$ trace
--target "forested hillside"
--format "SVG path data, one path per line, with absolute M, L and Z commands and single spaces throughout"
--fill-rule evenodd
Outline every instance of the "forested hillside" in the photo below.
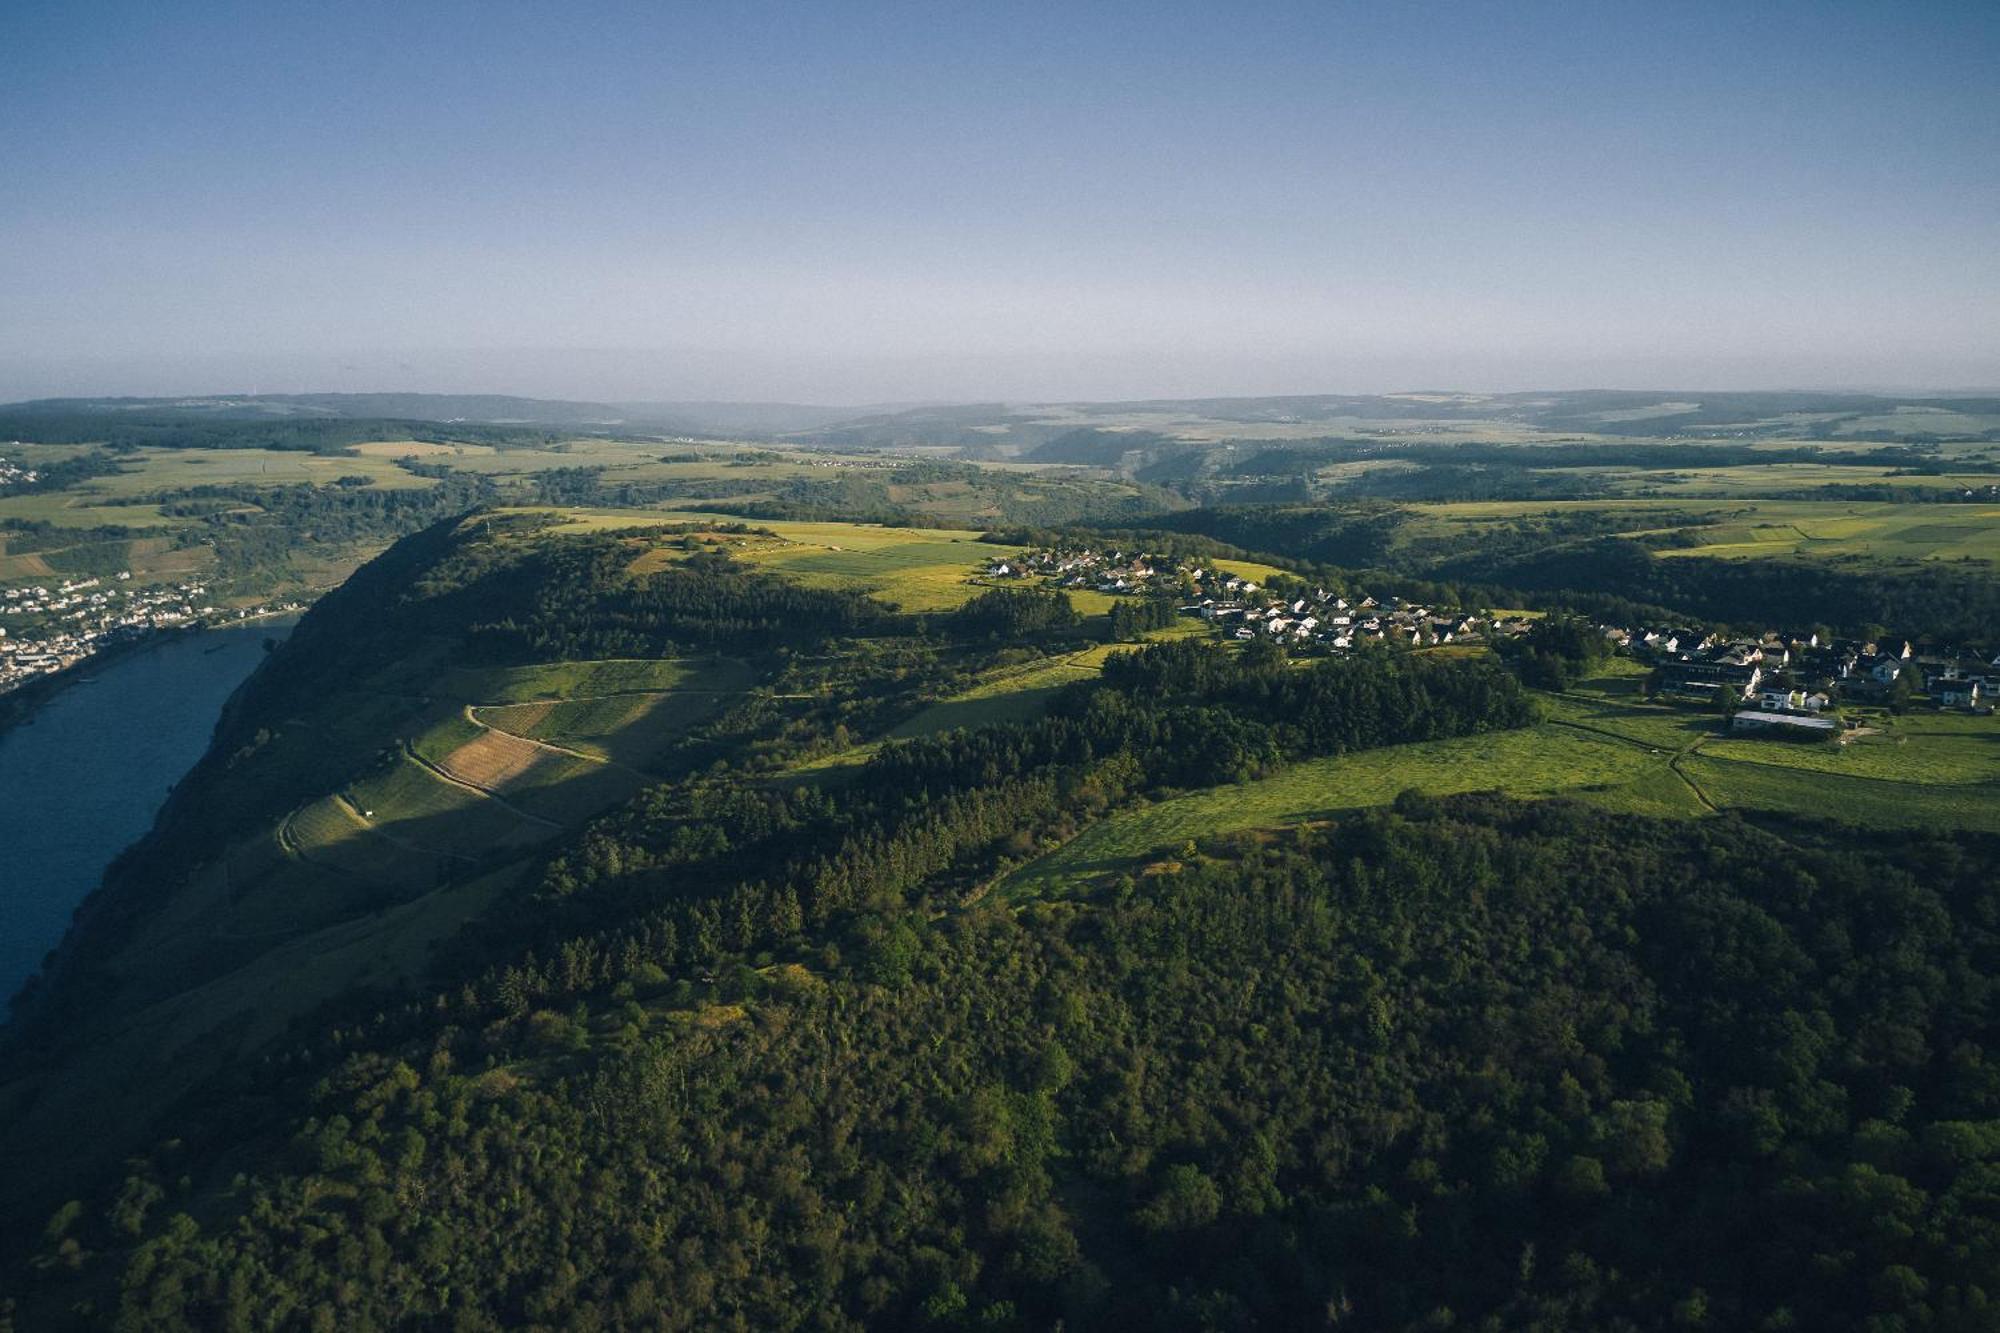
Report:
M 1994 849 L 1912 840 L 1865 848 L 1800 848 L 1737 824 L 1680 828 L 1547 806 L 1472 801 L 1361 817 L 1293 840 L 1210 847 L 1061 909 L 918 916 L 788 952 L 804 961 L 724 981 L 716 1002 L 682 1010 L 676 986 L 642 961 L 624 982 L 483 1005 L 467 996 L 398 1041 L 364 1040 L 310 1085 L 252 1181 L 175 1186 L 188 1157 L 168 1151 L 129 1181 L 104 1219 L 59 1215 L 43 1244 L 55 1260 L 150 1235 L 122 1266 L 120 1308 L 133 1328 L 448 1320 L 457 1326 L 1135 1326 L 1144 1327 L 1987 1327 L 2000 1231 L 1984 1182 L 1999 1151 L 1984 962 L 1993 948 Z
M 1313 662 L 1186 639 L 1142 645 L 984 725 L 900 733 L 901 725 L 992 672 L 1076 659 L 1105 628 L 1056 591 L 963 588 L 958 611 L 914 614 L 851 588 L 788 578 L 749 558 L 774 537 L 744 524 L 576 533 L 543 516 L 482 513 L 410 536 L 317 606 L 243 693 L 157 833 L 120 866 L 0 1049 L 5 1317 L 23 1328 L 1295 1328 L 1990 1328 L 2000 1233 L 1989 1180 L 2000 1157 L 2000 1082 L 1988 1070 L 2000 845 L 1980 834 L 1873 833 L 1787 820 L 1660 820 L 1488 796 L 1424 799 L 1084 863 L 1036 899 L 1012 896 L 1009 875 L 1122 811 L 1391 747 L 1506 738 L 1538 720 L 1536 698 L 1491 655 L 1378 651 Z M 625 709 L 648 709 L 607 756 L 577 741 Z M 393 823 L 391 802 L 422 789 L 421 817 Z

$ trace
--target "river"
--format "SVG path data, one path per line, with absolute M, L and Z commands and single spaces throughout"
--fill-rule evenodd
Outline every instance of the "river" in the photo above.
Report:
M 78 904 L 96 887 L 112 859 L 150 828 L 172 785 L 204 754 L 223 705 L 264 656 L 264 640 L 289 634 L 290 621 L 261 621 L 196 634 L 164 636 L 155 644 L 132 651 L 41 704 L 28 722 L 0 735 L 0 997 L 10 996 L 39 968 L 44 954 L 60 941 Z

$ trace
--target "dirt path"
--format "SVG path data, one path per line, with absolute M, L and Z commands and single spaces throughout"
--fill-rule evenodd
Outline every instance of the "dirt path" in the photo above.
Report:
M 591 754 L 537 738 L 527 736 L 498 727 L 477 716 L 477 709 L 487 707 L 504 707 L 508 705 L 464 705 L 463 712 L 465 719 L 484 730 L 528 744 L 542 750 L 624 772 L 648 784 L 658 781 L 656 777 L 644 771 L 606 756 Z
M 453 786 L 490 800 L 502 809 L 528 823 L 552 830 L 561 830 L 565 825 L 528 812 L 510 803 L 496 792 L 456 777 L 422 757 L 405 741 L 403 745 L 403 754 L 434 777 Z
M 1686 785 L 1703 808 L 1711 813 L 1720 813 L 1720 808 L 1706 794 L 1693 777 L 1681 766 L 1684 759 L 1698 750 L 1712 737 L 1704 735 L 1697 737 L 1688 744 L 1672 752 L 1667 762 L 1667 768 Z M 1549 723 L 1603 737 L 1655 754 L 1667 753 L 1663 747 L 1603 728 L 1567 720 L 1550 718 Z
M 1701 805 L 1711 813 L 1720 813 L 1720 809 L 1706 794 L 1699 784 L 1682 767 L 1682 761 L 1701 747 L 1710 738 L 1703 736 L 1675 753 L 1669 762 L 1669 768 L 1685 783 Z
M 331 799 L 366 834 L 379 838 L 397 848 L 418 854 L 439 856 L 474 863 L 478 858 L 467 853 L 430 847 L 396 835 L 372 821 L 358 809 L 342 794 L 336 793 Z
M 462 713 L 466 720 L 481 729 L 514 739 L 543 750 L 596 764 L 618 767 L 624 767 L 605 757 L 591 754 L 511 731 L 494 725 L 477 716 L 477 709 L 516 706 L 520 705 L 468 705 L 463 706 Z

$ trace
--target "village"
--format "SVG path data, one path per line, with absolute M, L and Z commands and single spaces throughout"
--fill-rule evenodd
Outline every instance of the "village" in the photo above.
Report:
M 1837 734 L 1841 725 L 1835 713 L 1843 704 L 1908 708 L 1924 692 L 1937 708 L 1992 714 L 1995 690 L 2000 690 L 2000 655 L 1991 659 L 1951 649 L 1919 649 L 1907 640 L 1847 640 L 1816 629 L 1731 638 L 1696 629 L 1631 629 L 1604 627 L 1614 644 L 1654 667 L 1650 685 L 1660 697 L 1699 701 L 1730 710 L 1732 730 L 1747 734 Z
M 1950 649 L 1919 649 L 1908 641 L 1842 639 L 1820 629 L 1728 636 L 1697 628 L 1638 627 L 1601 623 L 1593 626 L 1617 650 L 1650 667 L 1647 692 L 1664 700 L 1697 702 L 1729 712 L 1733 732 L 1812 739 L 1840 734 L 1840 705 L 1908 706 L 1923 693 L 1936 708 L 1991 714 L 2000 691 L 2000 658 Z M 1057 589 L 1174 599 L 1179 615 L 1210 623 L 1221 637 L 1237 642 L 1273 641 L 1294 651 L 1340 654 L 1371 646 L 1422 648 L 1503 641 L 1525 635 L 1535 623 L 1532 616 L 1429 606 L 1391 596 L 1345 596 L 1289 578 L 1281 591 L 1218 567 L 1151 553 L 1066 547 L 989 560 L 984 573 L 992 579 L 1037 579 Z
M 0 590 L 0 621 L 21 621 L 12 627 L 0 623 L 0 694 L 67 668 L 111 646 L 132 641 L 156 632 L 236 622 L 300 609 L 298 603 L 225 609 L 210 604 L 207 585 L 197 582 L 131 586 L 132 572 L 122 570 L 108 581 L 96 577 L 66 580 L 55 586 L 17 586 Z
M 1032 552 L 1017 558 L 990 561 L 985 572 L 991 578 L 1038 578 L 1058 589 L 1175 599 L 1179 614 L 1211 623 L 1221 636 L 1239 641 L 1270 639 L 1297 650 L 1337 653 L 1372 644 L 1423 647 L 1523 634 L 1533 622 L 1525 618 L 1499 618 L 1454 610 L 1442 610 L 1391 597 L 1362 596 L 1352 601 L 1324 588 L 1288 587 L 1280 591 L 1224 569 L 1159 555 L 1066 549 Z
M 31 485 L 40 479 L 40 473 L 0 456 L 0 489 L 15 486 L 24 486 Z

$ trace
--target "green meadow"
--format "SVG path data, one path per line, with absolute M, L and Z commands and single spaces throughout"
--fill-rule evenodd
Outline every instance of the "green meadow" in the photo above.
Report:
M 1638 767 L 1628 746 L 1583 732 L 1546 725 L 1522 730 L 1393 747 L 1307 761 L 1264 779 L 1176 796 L 1108 817 L 1060 848 L 1014 872 L 1000 887 L 1010 897 L 1038 896 L 1058 891 L 1068 882 L 1130 864 L 1190 840 L 1249 829 L 1280 827 L 1328 817 L 1339 811 L 1389 803 L 1407 789 L 1442 795 L 1493 790 L 1526 797 L 1620 786 L 1632 780 Z
M 1637 667 L 1627 661 L 1567 694 L 1543 697 L 1545 722 L 1523 730 L 1394 747 L 1308 761 L 1252 782 L 1181 794 L 1114 814 L 1007 874 L 996 887 L 1009 898 L 1045 896 L 1108 873 L 1126 870 L 1206 836 L 1320 820 L 1342 810 L 1390 803 L 1405 790 L 1440 796 L 1487 790 L 1518 796 L 1567 796 L 1621 812 L 1696 818 L 1720 811 L 1798 815 L 1870 827 L 1959 828 L 2000 833 L 2000 719 L 1915 713 L 1841 745 L 1730 738 L 1716 713 L 1640 699 Z
M 2000 504 L 1902 504 L 1837 500 L 1703 499 L 1650 498 L 1617 500 L 1468 502 L 1409 506 L 1426 520 L 1416 531 L 1476 530 L 1532 516 L 1588 512 L 1627 517 L 1629 534 L 1684 532 L 1695 544 L 1661 548 L 1662 558 L 1793 559 L 1858 559 L 1889 563 L 1969 560 L 2000 563 Z M 1906 484 L 1980 480 L 1991 485 L 1995 477 L 1982 478 L 1911 477 L 1895 479 Z

